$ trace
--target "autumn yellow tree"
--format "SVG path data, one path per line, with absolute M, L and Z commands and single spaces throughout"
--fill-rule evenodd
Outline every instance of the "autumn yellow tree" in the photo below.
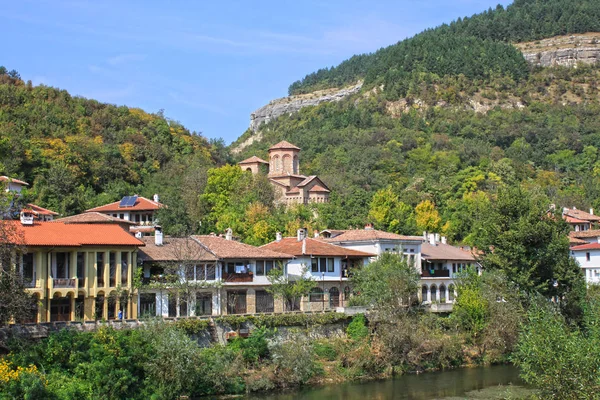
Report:
M 418 230 L 435 232 L 439 230 L 442 221 L 440 216 L 433 202 L 429 200 L 425 200 L 418 204 L 415 209 L 415 217 Z

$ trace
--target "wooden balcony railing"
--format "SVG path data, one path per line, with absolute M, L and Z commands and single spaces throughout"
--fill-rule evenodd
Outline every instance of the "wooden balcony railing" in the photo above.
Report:
M 223 273 L 222 281 L 226 282 L 234 283 L 247 282 L 252 282 L 253 280 L 253 275 L 250 271 L 249 273 Z
M 448 270 L 427 270 L 427 269 L 422 271 L 421 276 L 423 278 L 449 278 L 450 276 L 450 271 Z

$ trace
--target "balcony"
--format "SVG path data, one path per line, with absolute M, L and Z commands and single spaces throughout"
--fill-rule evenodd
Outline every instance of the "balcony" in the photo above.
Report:
M 249 273 L 223 273 L 223 275 L 222 279 L 224 282 L 231 283 L 238 283 L 253 282 L 253 276 L 252 272 L 247 272 Z
M 76 279 L 66 278 L 54 278 L 53 281 L 53 287 L 56 288 L 75 288 L 76 284 Z
M 427 269 L 422 271 L 421 276 L 423 278 L 450 278 L 450 271 L 448 270 L 429 270 Z

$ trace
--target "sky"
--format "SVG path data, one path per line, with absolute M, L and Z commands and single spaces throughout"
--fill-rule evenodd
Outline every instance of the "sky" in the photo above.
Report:
M 153 113 L 163 109 L 167 117 L 208 138 L 223 138 L 228 145 L 248 129 L 250 113 L 273 99 L 285 96 L 291 83 L 320 68 L 335 65 L 355 54 L 375 51 L 431 27 L 482 11 L 497 4 L 509 5 L 512 1 L 492 0 L 390 0 L 214 1 L 97 0 L 93 1 L 58 0 L 20 0 L 4 3 L 0 9 L 0 35 L 4 38 L 0 64 L 18 71 L 23 79 L 67 90 L 72 94 L 114 104 L 140 108 Z

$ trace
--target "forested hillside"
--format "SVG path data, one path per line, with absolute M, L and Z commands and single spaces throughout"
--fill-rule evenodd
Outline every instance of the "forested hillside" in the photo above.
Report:
M 167 186 L 160 176 L 164 171 L 199 166 L 205 169 L 216 164 L 222 156 L 222 143 L 208 141 L 200 135 L 190 132 L 178 123 L 167 119 L 161 113 L 149 114 L 139 109 L 111 105 L 70 95 L 67 91 L 45 86 L 32 86 L 31 82 L 24 82 L 16 71 L 8 71 L 0 66 L 0 174 L 22 179 L 31 184 L 25 199 L 64 214 L 74 214 L 94 206 L 119 199 L 123 195 L 137 193 L 151 196 L 154 192 L 162 194 L 179 190 L 174 186 L 179 182 L 171 180 Z M 176 175 L 180 181 L 184 176 L 180 173 Z
M 343 86 L 364 78 L 366 86 L 385 83 L 385 89 L 393 96 L 404 96 L 405 92 L 397 87 L 397 83 L 422 72 L 431 72 L 442 76 L 463 74 L 469 78 L 486 79 L 493 75 L 506 75 L 518 80 L 526 77 L 527 73 L 522 57 L 509 43 L 535 40 L 559 35 L 600 31 L 600 0 L 517 0 L 505 9 L 500 5 L 494 9 L 426 31 L 411 38 L 372 53 L 354 56 L 335 67 L 321 69 L 292 84 L 289 88 L 289 94 L 307 93 L 319 89 Z
M 308 223 L 316 227 L 346 228 L 372 222 L 379 228 L 406 234 L 418 234 L 425 230 L 442 232 L 453 240 L 473 243 L 481 227 L 482 216 L 490 212 L 497 192 L 502 187 L 520 187 L 544 197 L 547 204 L 583 208 L 600 207 L 600 109 L 599 98 L 600 66 L 580 65 L 575 68 L 558 67 L 542 68 L 526 65 L 522 56 L 508 41 L 532 40 L 572 32 L 600 31 L 597 15 L 600 11 L 600 0 L 559 1 L 516 1 L 504 11 L 502 7 L 431 30 L 372 54 L 354 57 L 332 69 L 321 70 L 290 87 L 292 93 L 345 84 L 364 77 L 365 83 L 361 92 L 339 102 L 304 108 L 295 114 L 282 116 L 261 127 L 253 144 L 245 148 L 239 158 L 255 155 L 266 158 L 268 146 L 285 139 L 302 148 L 300 163 L 303 174 L 318 174 L 332 189 L 331 203 L 317 206 L 319 216 Z M 253 134 L 246 131 L 239 142 Z

